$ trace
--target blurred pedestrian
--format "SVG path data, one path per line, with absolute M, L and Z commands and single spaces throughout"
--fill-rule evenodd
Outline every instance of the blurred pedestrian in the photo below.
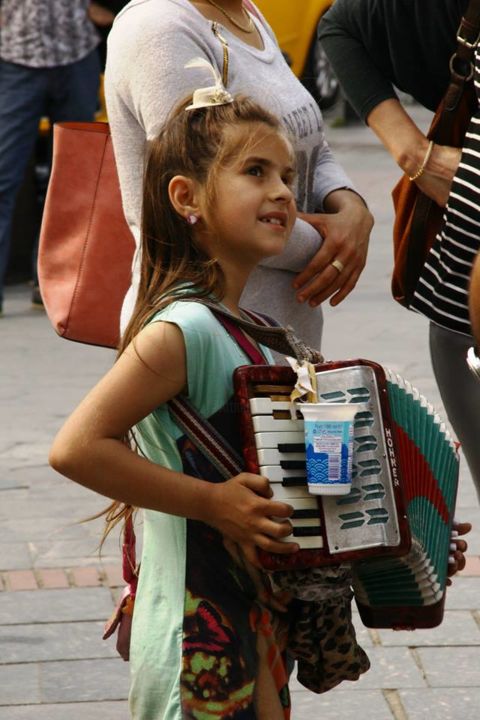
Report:
M 429 318 L 430 351 L 434 373 L 448 417 L 459 439 L 480 498 L 480 385 L 469 372 L 466 362 L 467 351 L 473 343 L 468 307 L 468 287 L 472 263 L 480 247 L 480 191 L 478 187 L 480 171 L 480 108 L 474 112 L 462 149 L 431 144 L 423 131 L 418 128 L 397 97 L 394 86 L 413 96 L 419 103 L 432 110 L 436 108 L 447 88 L 450 76 L 449 62 L 456 47 L 460 20 L 468 5 L 468 0 L 338 0 L 320 22 L 319 37 L 349 101 L 361 117 L 373 130 L 402 169 L 424 193 L 446 208 L 443 228 L 429 254 L 416 289 L 411 308 Z M 477 51 L 474 70 L 477 95 L 480 87 L 480 58 Z
M 93 120 L 97 106 L 100 66 L 97 48 L 100 42 L 100 38 L 89 16 L 90 0 L 22 0 L 1 0 L 0 5 L 0 186 L 0 315 L 3 308 L 3 290 L 10 248 L 11 223 L 17 193 L 23 181 L 26 169 L 35 147 L 40 119 L 47 115 L 51 122 L 72 120 L 83 121 Z M 32 301 L 41 302 L 38 287 L 34 287 Z

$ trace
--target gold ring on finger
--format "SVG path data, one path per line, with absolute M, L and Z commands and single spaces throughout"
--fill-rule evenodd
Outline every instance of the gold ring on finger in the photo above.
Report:
M 344 265 L 340 260 L 336 259 L 330 263 L 332 267 L 334 267 L 340 274 L 344 269 Z

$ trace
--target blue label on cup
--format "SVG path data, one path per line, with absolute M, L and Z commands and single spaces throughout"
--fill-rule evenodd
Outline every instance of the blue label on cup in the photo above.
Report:
M 305 434 L 307 469 L 307 479 L 309 484 L 329 485 L 338 484 L 351 484 L 352 466 L 353 423 L 349 421 L 339 421 L 309 420 L 305 419 Z

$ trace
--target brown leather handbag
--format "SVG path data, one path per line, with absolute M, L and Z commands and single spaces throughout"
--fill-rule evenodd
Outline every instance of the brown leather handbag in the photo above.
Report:
M 52 170 L 47 193 L 40 234 L 38 268 L 40 289 L 47 314 L 57 333 L 64 338 L 84 343 L 109 347 L 118 347 L 120 314 L 123 300 L 131 281 L 131 268 L 135 244 L 123 212 L 118 178 L 108 123 L 68 123 L 55 124 Z
M 392 191 L 395 214 L 393 233 L 394 255 L 394 265 L 392 277 L 392 295 L 397 302 L 408 308 L 412 301 L 417 284 L 428 254 L 443 223 L 444 209 L 421 192 L 417 185 L 404 175 Z M 466 13 L 461 22 L 457 35 L 458 46 L 450 61 L 451 78 L 447 91 L 435 114 L 427 136 L 437 144 L 461 147 L 472 115 L 477 102 L 473 84 L 473 58 L 480 31 L 480 0 L 470 0 Z

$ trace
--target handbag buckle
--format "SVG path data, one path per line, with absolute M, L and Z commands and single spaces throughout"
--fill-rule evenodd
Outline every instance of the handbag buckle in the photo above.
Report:
M 477 47 L 480 41 L 480 30 L 476 38 L 472 43 L 466 38 L 462 34 L 463 22 L 461 22 L 457 31 L 456 39 L 458 43 L 469 49 L 473 49 Z
M 468 63 L 469 70 L 468 74 L 464 75 L 459 72 L 454 65 L 456 58 L 458 57 L 456 52 L 451 57 L 449 63 L 449 67 L 451 75 L 455 75 L 460 78 L 465 82 L 469 82 L 473 78 L 474 72 L 474 68 L 471 62 Z

